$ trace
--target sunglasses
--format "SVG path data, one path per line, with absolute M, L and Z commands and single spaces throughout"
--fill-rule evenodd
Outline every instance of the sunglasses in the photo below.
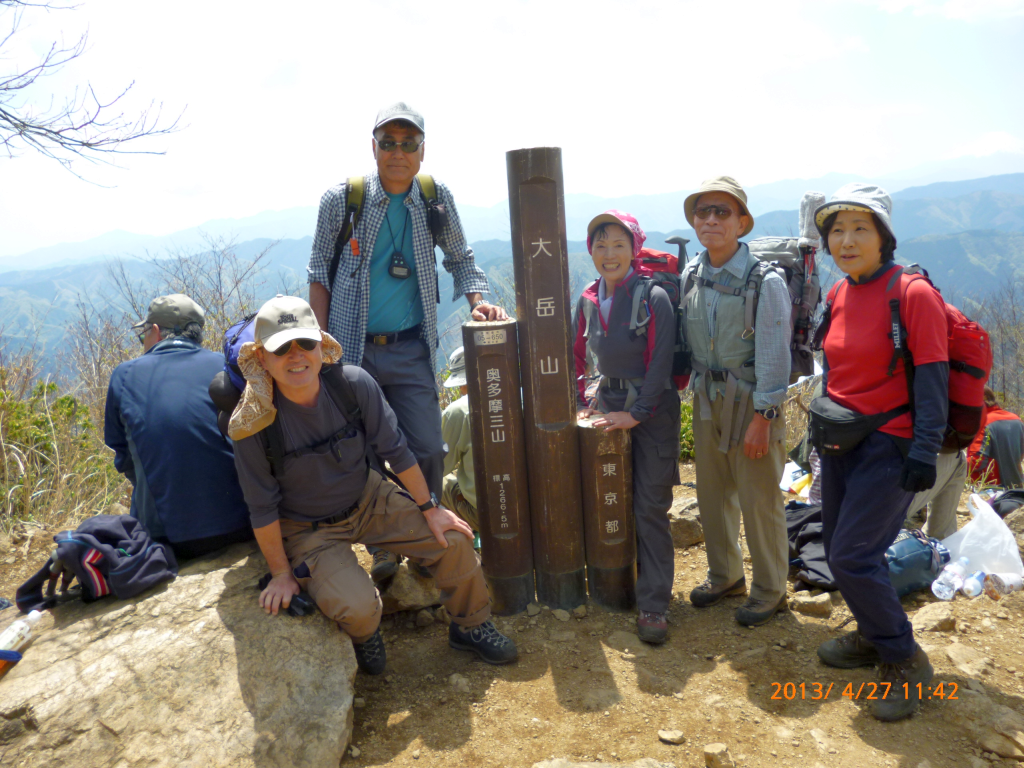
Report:
M 393 151 L 397 146 L 401 149 L 403 153 L 408 154 L 414 153 L 419 149 L 423 142 L 421 141 L 407 140 L 399 143 L 391 139 L 383 139 L 376 142 L 378 146 L 383 152 L 388 153 Z
M 695 216 L 701 220 L 705 220 L 713 213 L 717 219 L 722 220 L 728 219 L 733 215 L 733 211 L 727 206 L 707 205 L 697 208 L 694 212 Z
M 145 346 L 145 337 L 152 326 L 148 324 L 144 326 L 142 331 L 137 334 L 137 338 L 142 346 Z
M 299 347 L 301 349 L 308 352 L 314 350 L 319 342 L 309 339 L 303 338 L 293 340 Z M 290 351 L 292 344 L 288 344 L 284 345 L 273 352 L 274 355 L 281 357 L 285 356 Z

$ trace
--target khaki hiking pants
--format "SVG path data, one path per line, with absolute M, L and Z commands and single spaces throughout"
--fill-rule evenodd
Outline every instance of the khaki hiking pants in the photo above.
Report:
M 698 407 L 694 408 L 693 426 L 695 449 L 698 505 L 705 538 L 710 580 L 714 585 L 732 584 L 744 576 L 743 557 L 739 539 L 741 514 L 747 544 L 752 562 L 753 577 L 749 592 L 751 597 L 774 602 L 787 593 L 788 543 L 783 497 L 779 485 L 786 460 L 784 415 L 780 414 L 772 423 L 767 454 L 759 459 L 748 459 L 743 452 L 743 440 L 754 415 L 753 398 L 749 398 L 743 420 L 740 443 L 724 454 L 719 449 L 724 398 L 720 394 L 711 404 L 712 420 L 701 420 Z
M 344 521 L 331 525 L 322 524 L 314 531 L 311 524 L 281 519 L 285 550 L 300 586 L 309 593 L 324 614 L 335 621 L 357 642 L 363 642 L 376 631 L 382 617 L 382 603 L 378 592 L 366 571 L 360 566 L 351 545 L 355 542 L 374 545 L 404 556 L 427 567 L 441 593 L 441 600 L 453 621 L 460 626 L 475 626 L 490 618 L 490 602 L 479 560 L 469 539 L 462 533 L 446 531 L 447 548 L 441 547 L 428 526 L 425 518 L 408 493 L 370 469 L 368 480 L 356 510 Z

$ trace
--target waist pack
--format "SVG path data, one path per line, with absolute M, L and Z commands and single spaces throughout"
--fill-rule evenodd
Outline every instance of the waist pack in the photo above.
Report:
M 157 584 L 176 577 L 179 568 L 171 547 L 153 541 L 140 521 L 128 515 L 98 515 L 85 521 L 74 531 L 64 531 L 54 536 L 57 548 L 46 564 L 16 591 L 16 603 L 21 612 L 50 609 L 57 603 L 78 597 L 87 603 L 109 595 L 123 599 L 132 597 Z M 68 589 L 75 578 L 81 589 Z M 61 594 L 56 593 L 57 579 L 61 579 Z
M 925 536 L 921 531 L 902 529 L 894 542 L 886 551 L 885 555 L 888 566 L 890 580 L 899 597 L 924 589 L 930 586 L 946 563 L 950 561 L 950 553 L 938 540 Z
M 834 402 L 826 394 L 812 399 L 809 408 L 809 441 L 821 454 L 832 455 L 842 455 L 855 448 L 869 435 L 895 417 L 909 411 L 909 405 L 904 405 L 880 414 L 865 415 Z
M 947 424 L 943 444 L 945 450 L 959 450 L 969 446 L 981 428 L 984 402 L 984 387 L 992 368 L 993 354 L 988 334 L 982 326 L 970 320 L 954 306 L 945 302 L 949 367 Z M 897 375 L 900 365 L 907 383 L 909 412 L 914 419 L 914 365 L 912 353 L 906 343 L 907 333 L 901 310 L 908 287 L 915 280 L 925 280 L 938 292 L 930 280 L 926 271 L 916 264 L 894 269 L 888 279 L 886 297 L 891 323 L 890 342 L 893 346 L 893 355 L 887 372 L 889 376 Z M 822 349 L 830 326 L 832 307 L 841 290 L 845 290 L 847 280 L 842 280 L 830 290 L 822 318 L 814 338 L 814 349 Z

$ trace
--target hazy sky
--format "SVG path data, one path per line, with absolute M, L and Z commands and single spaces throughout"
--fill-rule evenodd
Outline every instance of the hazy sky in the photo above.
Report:
M 377 108 L 401 98 L 425 113 L 427 131 L 425 170 L 448 182 L 460 202 L 489 206 L 506 198 L 505 151 L 549 144 L 563 147 L 566 191 L 603 195 L 664 192 L 693 187 L 710 174 L 729 173 L 748 185 L 835 171 L 871 175 L 901 170 L 939 159 L 1024 149 L 1024 0 L 784 0 L 581 2 L 510 0 L 501 3 L 461 2 L 182 2 L 158 4 L 124 0 L 85 0 L 73 11 L 24 10 L 19 32 L 0 52 L 0 74 L 33 63 L 55 38 L 71 42 L 87 29 L 90 49 L 76 63 L 38 85 L 32 95 L 40 105 L 89 81 L 104 99 L 134 81 L 129 112 L 155 98 L 169 117 L 184 109 L 184 131 L 149 143 L 167 155 L 123 157 L 121 170 L 80 162 L 77 171 L 112 190 L 81 181 L 53 162 L 29 153 L 0 161 L 0 256 L 56 243 L 81 240 L 115 229 L 162 235 L 212 219 L 316 204 L 326 187 L 371 168 L 370 131 Z M 0 10 L 0 29 L 11 26 L 14 13 Z

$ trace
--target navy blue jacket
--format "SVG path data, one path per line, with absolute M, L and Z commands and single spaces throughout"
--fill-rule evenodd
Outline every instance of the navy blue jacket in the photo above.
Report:
M 111 376 L 106 403 L 105 443 L 115 451 L 115 467 L 134 484 L 130 513 L 144 524 L 153 537 L 176 543 L 231 533 L 249 527 L 248 512 L 236 474 L 231 442 L 217 428 L 216 411 L 208 393 L 209 382 L 224 366 L 223 355 L 203 349 L 193 341 L 177 338 L 161 341 L 141 357 L 119 365 Z

